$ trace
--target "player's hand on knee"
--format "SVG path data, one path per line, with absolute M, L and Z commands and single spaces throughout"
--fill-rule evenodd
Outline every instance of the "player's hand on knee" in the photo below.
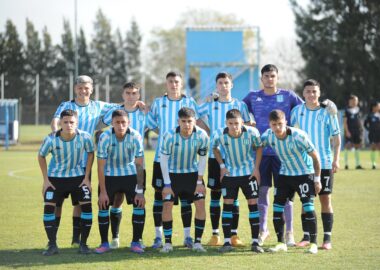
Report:
M 321 189 L 322 189 L 321 182 L 314 182 L 315 192 L 316 195 L 320 193 Z
M 173 196 L 174 198 L 174 193 L 171 187 L 164 187 L 162 191 L 162 198 L 164 199 L 169 195 Z
M 45 196 L 46 190 L 50 187 L 54 190 L 56 189 L 52 183 L 47 179 L 45 179 L 43 183 L 42 194 L 43 198 Z
M 145 199 L 144 194 L 136 194 L 134 199 L 134 203 L 138 206 L 136 207 L 143 208 L 145 207 L 145 201 L 146 203 Z
M 106 192 L 100 192 L 99 196 L 98 203 L 100 209 L 107 209 L 107 208 L 109 204 L 109 198 Z
M 79 186 L 79 187 L 86 186 L 89 188 L 90 192 L 92 192 L 91 183 L 88 177 L 85 177 Z

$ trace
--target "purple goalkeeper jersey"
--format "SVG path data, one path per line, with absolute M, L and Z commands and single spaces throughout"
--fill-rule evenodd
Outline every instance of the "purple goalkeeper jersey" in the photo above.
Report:
M 271 111 L 277 109 L 281 110 L 285 113 L 288 124 L 290 124 L 290 114 L 292 109 L 296 106 L 303 103 L 302 99 L 297 95 L 294 91 L 281 89 L 277 89 L 277 92 L 273 95 L 268 95 L 264 93 L 264 90 L 250 91 L 248 95 L 242 100 L 247 104 L 249 112 L 253 114 L 256 123 L 256 127 L 259 131 L 262 135 L 269 127 L 269 115 Z M 275 152 L 269 147 L 265 147 L 262 155 L 275 155 Z

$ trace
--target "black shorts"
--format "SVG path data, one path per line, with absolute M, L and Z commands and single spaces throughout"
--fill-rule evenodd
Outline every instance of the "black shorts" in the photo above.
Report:
M 70 193 L 66 193 L 61 201 L 57 202 L 56 206 L 59 207 L 63 206 L 62 205 L 64 200 L 68 198 Z M 71 197 L 71 201 L 73 206 L 75 206 L 79 205 L 78 199 L 77 201 L 75 197 L 74 199 L 72 195 Z M 90 174 L 89 179 L 91 183 L 91 171 Z M 82 168 L 84 169 L 85 172 L 86 170 L 86 168 Z
M 240 176 L 236 177 L 224 176 L 222 180 L 221 187 L 222 185 L 222 194 L 224 199 L 236 199 L 238 195 L 239 189 L 240 187 L 246 199 L 257 199 L 259 194 L 259 187 L 256 178 L 249 179 L 250 175 L 246 175 L 248 176 Z
M 274 194 L 275 200 L 277 200 L 284 204 L 288 199 L 292 200 L 296 191 L 300 197 L 302 202 L 306 202 L 315 196 L 314 179 L 314 174 L 309 175 L 293 176 L 279 175 L 279 179 L 275 185 Z
M 221 189 L 220 176 L 220 166 L 216 159 L 214 158 L 209 158 L 208 161 L 208 182 L 207 187 L 211 189 L 212 190 L 219 190 Z
M 163 178 L 161 169 L 160 164 L 160 162 L 154 162 L 153 165 L 152 185 L 154 189 L 158 190 L 162 190 L 163 188 Z
M 332 170 L 333 169 L 322 169 L 321 172 L 321 182 L 322 188 L 319 194 L 320 195 L 331 194 L 333 189 L 333 186 L 334 174 Z
M 372 144 L 376 144 L 380 143 L 380 132 L 369 132 L 368 137 L 370 143 Z
M 351 131 L 351 136 L 350 138 L 346 137 L 345 138 L 345 142 L 347 143 L 351 143 L 356 145 L 358 144 L 362 144 L 363 142 L 363 132 L 359 130 L 358 131 L 352 132 Z
M 86 186 L 79 187 L 85 176 L 79 176 L 77 177 L 70 177 L 66 178 L 56 177 L 49 177 L 49 180 L 55 188 L 55 191 L 53 188 L 49 187 L 46 191 L 44 195 L 44 202 L 48 202 L 55 203 L 63 201 L 66 194 L 70 194 L 73 200 L 80 202 L 91 202 L 91 193 L 90 189 Z
M 132 205 L 136 194 L 135 190 L 137 182 L 137 176 L 135 175 L 130 175 L 128 176 L 105 176 L 105 183 L 107 194 L 109 198 L 110 205 L 112 205 L 113 204 L 116 193 L 121 193 L 125 195 L 127 203 Z
M 194 193 L 196 188 L 198 177 L 198 172 L 193 172 L 195 173 L 170 173 L 171 185 L 171 187 L 175 196 L 175 197 L 169 196 L 171 197 L 165 198 L 164 197 L 164 201 L 170 201 L 175 202 L 178 198 L 181 200 L 187 200 L 189 204 L 191 202 L 206 198 L 203 196 L 205 195 L 195 195 Z

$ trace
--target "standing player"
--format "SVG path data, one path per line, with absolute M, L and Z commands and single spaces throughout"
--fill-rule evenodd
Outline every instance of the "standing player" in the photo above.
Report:
M 305 229 L 309 232 L 311 245 L 307 252 L 314 254 L 318 252 L 317 241 L 317 222 L 314 207 L 314 195 L 319 193 L 321 189 L 320 174 L 320 163 L 318 154 L 308 136 L 305 132 L 299 129 L 291 127 L 287 127 L 287 123 L 285 113 L 280 110 L 274 110 L 269 114 L 270 128 L 262 136 L 262 141 L 264 146 L 269 146 L 275 151 L 281 162 L 281 167 L 279 173 L 279 178 L 275 185 L 273 209 L 273 222 L 277 236 L 278 244 L 274 247 L 269 249 L 270 252 L 288 251 L 284 239 L 284 226 L 283 213 L 286 201 L 293 197 L 296 191 L 300 197 L 305 215 Z
M 176 127 L 178 123 L 178 111 L 183 107 L 187 107 L 193 109 L 197 119 L 198 117 L 197 105 L 194 99 L 182 94 L 181 92 L 183 84 L 181 74 L 171 71 L 166 76 L 166 84 L 167 94 L 161 97 L 155 99 L 147 116 L 147 128 L 154 130 L 158 129 L 159 134 L 158 141 L 158 145 L 161 145 L 162 135 L 166 132 Z M 162 211 L 163 203 L 162 199 L 163 179 L 160 164 L 160 153 L 159 148 L 157 146 L 154 161 L 153 168 L 152 185 L 155 190 L 153 209 L 153 213 L 156 236 L 154 240 L 153 248 L 158 248 L 162 247 Z M 190 235 L 192 212 L 191 204 L 190 206 L 185 199 L 181 203 L 181 211 L 184 230 L 184 245 L 190 248 L 193 246 L 193 240 Z
M 380 102 L 377 101 L 371 104 L 371 111 L 368 115 L 363 126 L 367 129 L 368 133 L 368 138 L 371 145 L 371 155 L 372 169 L 376 169 L 376 151 L 380 151 Z
M 133 239 L 131 245 L 131 251 L 137 253 L 141 253 L 145 252 L 139 241 L 142 237 L 144 225 L 145 209 L 145 200 L 143 192 L 144 177 L 143 160 L 143 147 L 141 135 L 135 130 L 129 127 L 128 113 L 123 110 L 115 110 L 112 114 L 112 128 L 102 133 L 99 139 L 98 152 L 97 150 L 99 186 L 100 190 L 99 199 L 99 229 L 101 237 L 101 245 L 94 251 L 99 254 L 109 251 L 110 247 L 108 241 L 109 217 L 109 206 L 114 200 L 115 193 L 120 193 L 125 194 L 127 202 L 133 202 L 133 212 L 132 216 L 133 234 Z
M 247 200 L 249 211 L 249 221 L 251 229 L 252 243 L 252 251 L 259 253 L 265 252 L 258 244 L 259 228 L 259 213 L 257 203 L 260 179 L 260 175 L 259 170 L 254 168 L 259 168 L 262 156 L 262 146 L 259 133 L 256 128 L 243 126 L 243 120 L 240 111 L 236 109 L 231 109 L 226 114 L 226 123 L 227 127 L 216 130 L 213 134 L 212 142 L 214 154 L 220 168 L 220 177 L 222 192 L 224 200 L 222 218 L 222 223 L 224 238 L 224 245 L 218 250 L 221 252 L 227 252 L 232 251 L 231 240 L 231 230 L 233 202 L 237 195 L 240 187 Z M 225 152 L 225 160 L 222 159 L 221 150 Z
M 169 131 L 164 134 L 160 148 L 161 154 L 160 161 L 164 183 L 164 187 L 162 191 L 162 196 L 164 201 L 163 206 L 162 220 L 165 238 L 165 244 L 160 252 L 165 253 L 173 251 L 172 242 L 171 243 L 173 222 L 172 211 L 174 201 L 176 196 L 190 204 L 194 202 L 196 210 L 195 215 L 195 241 L 192 250 L 199 252 L 206 252 L 201 243 L 201 238 L 204 230 L 206 213 L 205 210 L 205 189 L 203 179 L 207 158 L 207 154 L 209 139 L 205 131 L 195 126 L 195 111 L 186 107 L 182 107 L 178 113 L 178 127 Z M 196 159 L 199 154 L 199 161 Z
M 60 115 L 60 123 L 61 129 L 54 133 L 46 137 L 39 151 L 38 159 L 40 168 L 44 179 L 42 192 L 44 199 L 44 215 L 43 219 L 46 232 L 49 240 L 48 247 L 42 254 L 48 256 L 53 255 L 58 253 L 58 248 L 56 242 L 56 238 L 57 230 L 55 212 L 56 204 L 64 199 L 64 195 L 68 193 L 78 201 L 82 211 L 80 218 L 81 220 L 80 235 L 81 233 L 79 252 L 83 254 L 87 254 L 91 252 L 86 243 L 92 224 L 91 185 L 89 178 L 93 161 L 93 155 L 94 147 L 91 136 L 86 132 L 77 129 L 78 118 L 76 112 L 72 110 L 63 110 Z M 51 152 L 52 158 L 47 169 L 46 156 Z M 82 163 L 85 151 L 87 155 L 85 170 L 84 171 Z
M 345 110 L 343 119 L 345 139 L 345 152 L 344 156 L 345 164 L 345 169 L 349 169 L 348 162 L 348 151 L 354 148 L 355 152 L 355 157 L 356 169 L 363 169 L 360 163 L 360 157 L 359 152 L 362 145 L 363 139 L 363 126 L 361 120 L 361 116 L 360 109 L 358 106 L 359 101 L 357 96 L 351 94 L 348 101 L 348 106 Z
M 319 153 L 321 161 L 321 179 L 322 189 L 319 195 L 321 206 L 321 215 L 324 231 L 324 236 L 322 248 L 328 250 L 332 248 L 331 241 L 331 234 L 333 223 L 333 210 L 331 202 L 331 196 L 334 179 L 334 174 L 339 170 L 339 159 L 341 142 L 339 124 L 337 116 L 333 116 L 328 113 L 324 105 L 319 102 L 320 92 L 320 84 L 316 80 L 310 79 L 304 83 L 303 95 L 305 99 L 305 104 L 299 105 L 292 110 L 291 115 L 291 125 L 299 128 L 306 132 Z M 297 246 L 307 246 L 310 242 L 310 234 L 305 230 L 306 216 L 303 212 L 301 216 L 304 236 L 300 243 L 297 243 Z
M 122 96 L 123 100 L 123 104 L 116 107 L 108 111 L 103 118 L 103 123 L 108 126 L 112 124 L 112 115 L 115 110 L 122 110 L 128 113 L 129 127 L 130 127 L 138 132 L 143 139 L 145 131 L 145 112 L 139 108 L 139 104 L 141 87 L 137 84 L 133 82 L 128 82 L 124 84 L 123 89 Z M 115 249 L 119 247 L 119 230 L 120 224 L 122 217 L 122 210 L 121 206 L 123 202 L 123 198 L 124 194 L 120 193 L 115 193 L 115 200 L 110 202 L 112 205 L 110 212 L 110 219 L 112 235 L 112 240 L 110 244 L 110 248 Z M 144 191 L 145 189 L 145 185 L 146 173 L 144 168 Z M 145 224 L 145 210 L 143 218 Z M 145 162 L 144 167 L 145 169 Z
M 217 73 L 216 79 L 216 83 L 218 98 L 199 106 L 199 113 L 200 117 L 206 117 L 210 132 L 212 135 L 216 130 L 224 127 L 226 122 L 226 112 L 232 109 L 236 109 L 241 112 L 244 123 L 249 125 L 251 121 L 246 104 L 238 100 L 232 98 L 231 91 L 233 87 L 232 76 L 225 72 Z M 208 186 L 211 190 L 210 211 L 210 215 L 212 227 L 212 236 L 207 245 L 215 246 L 222 245 L 219 234 L 219 224 L 221 208 L 220 205 L 221 192 L 220 173 L 219 165 L 212 151 L 212 146 L 210 146 L 211 151 L 210 151 L 208 163 Z M 232 246 L 242 246 L 243 244 L 237 235 L 237 230 L 239 218 L 239 206 L 237 198 L 234 202 L 232 211 L 233 217 L 231 228 L 231 240 Z M 222 149 L 221 152 L 222 157 L 224 160 L 224 152 Z
M 100 120 L 111 107 L 115 106 L 115 105 L 99 101 L 90 100 L 90 97 L 93 92 L 93 81 L 89 76 L 81 75 L 76 80 L 74 89 L 76 96 L 74 100 L 62 102 L 55 113 L 51 123 L 51 128 L 53 132 L 57 131 L 60 120 L 59 118 L 62 111 L 68 109 L 76 111 L 78 114 L 78 128 L 89 133 L 89 134 L 93 135 L 96 127 Z M 80 233 L 80 208 L 77 201 L 72 199 L 72 203 L 74 207 L 73 212 L 73 227 L 72 246 L 76 247 L 79 243 Z M 61 202 L 57 202 L 56 223 L 58 228 L 60 223 L 62 200 Z M 85 168 L 87 160 L 87 155 L 85 152 L 82 161 L 82 167 Z
M 252 91 L 242 100 L 247 104 L 249 111 L 253 114 L 257 128 L 262 135 L 269 127 L 268 118 L 271 111 L 275 109 L 280 109 L 285 113 L 287 121 L 290 121 L 290 111 L 296 106 L 302 103 L 302 99 L 292 91 L 277 88 L 278 74 L 278 70 L 275 65 L 267 64 L 261 70 L 261 81 L 263 85 L 263 89 L 258 91 Z M 269 235 L 267 224 L 267 220 L 269 203 L 269 189 L 272 185 L 272 177 L 275 184 L 278 180 L 278 175 L 281 164 L 279 159 L 270 147 L 265 147 L 263 151 L 263 156 L 260 168 L 261 181 L 260 186 L 259 200 L 258 202 L 260 213 L 260 233 L 259 242 L 261 246 Z M 285 218 L 287 231 L 286 234 L 286 241 L 289 246 L 295 245 L 293 233 L 293 205 L 291 201 L 287 201 L 285 208 Z

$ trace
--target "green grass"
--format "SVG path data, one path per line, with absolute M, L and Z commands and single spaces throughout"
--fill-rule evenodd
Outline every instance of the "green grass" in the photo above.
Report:
M 378 197 L 380 193 L 380 170 L 342 170 L 336 175 L 334 188 L 333 203 L 334 208 L 333 251 L 321 251 L 316 255 L 304 254 L 304 249 L 292 248 L 285 254 L 252 254 L 248 246 L 226 255 L 218 254 L 215 248 L 208 248 L 207 254 L 196 254 L 181 247 L 183 236 L 179 207 L 174 207 L 174 238 L 175 251 L 167 256 L 149 249 L 142 255 L 132 254 L 126 247 L 131 242 L 131 207 L 124 205 L 121 229 L 121 249 L 102 255 L 81 256 L 77 254 L 75 249 L 70 249 L 71 235 L 71 203 L 65 202 L 60 229 L 58 235 L 59 255 L 47 258 L 40 255 L 47 242 L 42 220 L 43 200 L 41 193 L 42 179 L 36 158 L 38 148 L 43 136 L 49 132 L 49 127 L 22 126 L 21 131 L 21 144 L 13 147 L 8 151 L 0 150 L 0 180 L 2 192 L 0 198 L 0 268 L 39 269 L 182 269 L 289 269 L 378 269 L 380 262 L 380 217 Z M 145 244 L 150 245 L 154 237 L 154 229 L 152 215 L 153 191 L 148 187 L 147 196 L 147 217 L 144 235 Z M 247 209 L 243 199 L 240 199 L 241 215 L 239 229 L 240 238 L 247 244 L 250 240 L 250 231 L 248 226 Z M 95 191 L 93 202 L 94 217 L 92 230 L 89 239 L 89 245 L 93 248 L 99 244 L 100 238 L 97 226 L 97 196 Z M 300 222 L 300 203 L 297 197 L 295 201 L 294 225 L 296 240 L 302 237 Z M 151 178 L 151 166 L 154 152 L 148 151 L 146 155 L 148 182 Z M 264 247 L 275 245 L 275 236 L 272 222 L 268 223 L 272 235 Z M 363 151 L 362 156 L 363 167 L 370 168 L 369 152 Z M 209 221 L 207 221 L 203 242 L 209 240 L 211 228 Z M 319 203 L 317 203 L 319 233 L 323 231 L 320 219 Z M 96 170 L 93 168 L 93 187 L 96 191 Z M 321 233 L 318 238 L 321 243 Z

